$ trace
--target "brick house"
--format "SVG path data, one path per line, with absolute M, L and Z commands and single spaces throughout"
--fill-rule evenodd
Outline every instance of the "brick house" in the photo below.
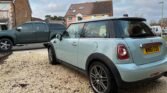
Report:
M 70 23 L 82 20 L 87 20 L 91 19 L 100 18 L 104 17 L 113 16 L 113 9 L 112 0 L 106 0 L 104 1 L 88 2 L 88 3 L 72 4 L 69 8 L 65 16 L 66 25 L 68 26 Z
M 31 17 L 32 13 L 30 5 L 28 0 L 0 0 L 0 26 L 1 30 L 3 30 L 7 28 L 8 29 L 10 29 L 23 23 L 27 21 L 31 21 Z
M 162 27 L 165 29 L 167 29 L 167 18 L 163 18 L 163 23 Z

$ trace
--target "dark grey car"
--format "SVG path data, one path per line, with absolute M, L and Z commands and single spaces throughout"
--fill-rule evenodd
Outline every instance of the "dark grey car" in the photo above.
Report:
M 66 27 L 64 25 L 60 24 L 54 24 L 42 22 L 28 22 L 26 23 L 25 23 L 11 30 L 0 31 L 0 50 L 2 51 L 6 51 L 11 50 L 12 46 L 18 44 L 23 44 L 36 43 L 47 42 L 49 41 L 56 36 L 57 33 L 63 33 L 66 29 Z

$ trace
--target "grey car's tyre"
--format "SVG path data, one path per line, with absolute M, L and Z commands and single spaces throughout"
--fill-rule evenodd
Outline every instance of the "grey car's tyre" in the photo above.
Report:
M 56 56 L 56 53 L 55 55 L 54 51 L 52 47 L 49 47 L 48 50 L 49 63 L 53 65 L 59 64 L 58 63 Z
M 4 52 L 8 52 L 11 51 L 12 47 L 13 47 L 13 43 L 10 39 L 6 38 L 2 38 L 1 40 L 0 38 L 0 51 Z
M 108 68 L 103 64 L 100 62 L 94 62 L 90 65 L 89 70 L 89 74 L 88 72 L 89 76 L 89 81 L 92 88 L 95 93 L 117 93 L 117 84 L 116 86 L 115 80 L 112 74 Z

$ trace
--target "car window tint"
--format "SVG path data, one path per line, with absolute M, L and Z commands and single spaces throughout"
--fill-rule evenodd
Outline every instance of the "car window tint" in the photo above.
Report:
M 25 32 L 32 32 L 32 30 L 33 32 L 32 27 L 33 29 L 32 24 L 26 23 L 28 24 L 24 24 L 20 27 L 22 27 L 22 30 L 20 31 Z
M 95 22 L 87 23 L 84 33 L 84 37 L 93 38 L 102 38 L 107 37 L 107 22 L 106 21 L 103 21 L 99 22 Z
M 125 35 L 129 37 L 142 37 L 140 38 L 145 37 L 155 36 L 151 30 L 144 22 L 140 21 L 120 21 L 120 24 L 123 30 Z
M 79 38 L 83 28 L 84 24 L 82 23 L 80 24 L 74 24 L 70 25 L 68 29 L 67 28 L 68 35 L 66 35 L 66 37 L 73 38 Z
M 34 26 L 36 31 L 43 32 L 49 31 L 48 30 L 46 24 L 42 23 L 35 23 Z
M 56 32 L 60 31 L 64 31 L 66 28 L 64 25 L 60 24 L 49 24 L 49 27 L 50 31 L 56 31 Z

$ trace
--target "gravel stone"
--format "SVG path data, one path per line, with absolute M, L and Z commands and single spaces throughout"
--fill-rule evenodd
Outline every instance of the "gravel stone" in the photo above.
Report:
M 1 64 L 0 65 L 0 93 L 93 93 L 91 88 L 89 84 L 88 78 L 82 74 L 61 64 L 57 65 L 54 66 L 49 64 L 47 50 L 45 49 L 42 49 L 38 50 L 20 51 L 16 51 L 10 56 Z M 163 77 L 162 78 L 156 81 L 149 83 L 138 85 L 133 88 L 128 88 L 122 89 L 121 88 L 120 93 L 167 93 L 167 78 Z

